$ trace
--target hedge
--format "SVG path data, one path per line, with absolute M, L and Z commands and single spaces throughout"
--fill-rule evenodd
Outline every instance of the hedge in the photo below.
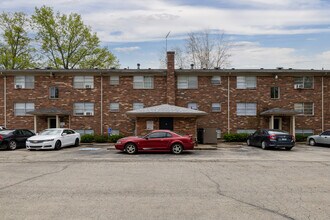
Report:
M 125 137 L 122 135 L 112 135 L 108 137 L 107 135 L 97 135 L 89 134 L 85 134 L 81 136 L 81 143 L 90 143 L 94 142 L 99 143 L 104 143 L 108 142 L 112 143 L 116 143 L 118 139 Z
M 249 136 L 251 134 L 241 133 L 232 133 L 228 134 L 224 134 L 223 139 L 227 142 L 245 142 Z
M 307 141 L 307 139 L 308 135 L 296 134 L 295 138 L 296 140 L 296 142 L 303 142 Z

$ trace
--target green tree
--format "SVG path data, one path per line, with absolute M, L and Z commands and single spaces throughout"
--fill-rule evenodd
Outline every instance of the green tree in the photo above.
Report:
M 112 66 L 117 66 L 118 64 L 117 58 L 109 51 L 105 48 L 100 48 L 100 41 L 96 34 L 97 33 L 92 33 L 91 28 L 85 25 L 82 20 L 80 15 L 73 13 L 69 15 L 61 14 L 58 12 L 54 14 L 53 9 L 49 7 L 44 6 L 40 8 L 35 8 L 35 13 L 32 17 L 37 33 L 37 40 L 41 42 L 41 50 L 46 57 L 49 65 L 56 68 L 72 69 L 73 68 L 102 68 Z
M 1 31 L 0 46 L 0 66 L 6 69 L 22 69 L 32 67 L 34 66 L 33 59 L 34 54 L 35 50 L 31 45 L 31 39 L 28 35 L 27 29 L 30 25 L 30 21 L 26 15 L 21 12 L 9 13 L 5 13 L 0 14 L 0 27 Z

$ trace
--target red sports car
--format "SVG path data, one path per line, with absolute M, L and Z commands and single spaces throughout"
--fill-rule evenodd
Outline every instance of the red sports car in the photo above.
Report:
M 175 154 L 180 154 L 184 150 L 193 150 L 195 143 L 191 135 L 183 136 L 180 135 L 168 130 L 155 130 L 143 137 L 133 136 L 119 139 L 115 145 L 116 149 L 123 151 L 129 154 L 133 154 L 139 152 L 171 152 Z

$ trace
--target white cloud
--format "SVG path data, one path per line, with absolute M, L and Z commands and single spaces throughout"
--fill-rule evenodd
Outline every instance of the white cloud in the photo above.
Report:
M 121 52 L 125 53 L 135 51 L 140 49 L 141 48 L 136 46 L 134 47 L 120 47 L 114 48 L 114 51 Z

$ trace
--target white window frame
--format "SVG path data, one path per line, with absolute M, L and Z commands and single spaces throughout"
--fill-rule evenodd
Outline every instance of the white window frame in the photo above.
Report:
M 257 77 L 255 76 L 237 76 L 236 81 L 237 79 L 237 89 L 256 89 L 257 85 Z
M 312 76 L 303 76 L 299 77 L 295 77 L 294 80 L 294 89 L 313 89 L 314 87 L 314 77 Z M 306 87 L 306 84 L 309 83 L 308 78 L 312 79 L 311 80 L 311 85 L 312 83 L 311 87 Z
M 14 106 L 14 112 L 15 116 L 27 116 L 26 112 L 33 111 L 35 110 L 35 104 L 33 103 L 15 103 Z
M 178 76 L 177 79 L 177 88 L 180 89 L 197 89 L 198 87 L 198 76 L 191 76 L 187 75 L 185 76 Z
M 115 135 L 120 135 L 120 131 L 117 129 L 113 129 L 111 132 L 110 136 Z
M 270 93 L 271 99 L 279 99 L 280 97 L 280 87 L 276 86 L 272 86 L 274 87 L 270 87 L 270 91 L 271 90 L 270 92 L 271 94 Z M 278 90 L 278 97 L 272 97 L 273 88 L 277 88 Z
M 216 131 L 217 140 L 218 139 L 222 138 L 221 137 L 221 129 L 217 128 Z
M 133 110 L 143 109 L 144 108 L 144 104 L 139 102 L 135 102 L 137 103 L 133 103 Z
M 237 107 L 236 112 L 237 112 L 237 116 L 256 116 L 257 114 L 257 104 L 255 103 L 237 103 Z
M 110 110 L 110 112 L 119 112 L 120 108 L 120 107 L 119 103 L 115 102 L 111 102 L 109 106 Z
M 49 98 L 52 99 L 58 99 L 59 97 L 59 88 L 56 86 L 51 86 L 49 89 Z M 57 98 L 56 95 L 56 90 L 57 92 Z
M 299 129 L 295 129 L 295 134 L 306 135 L 306 136 L 313 135 L 314 134 L 314 130 L 312 129 L 303 129 L 297 128 Z
M 310 102 L 303 102 L 299 103 L 294 103 L 294 110 L 300 112 L 298 115 L 311 116 L 315 115 L 314 114 L 314 103 Z M 310 114 L 306 114 L 306 112 L 308 109 L 306 107 L 307 103 L 309 105 L 311 104 L 312 106 L 311 107 L 312 113 Z M 310 108 L 309 109 L 310 111 Z
M 153 89 L 154 87 L 154 77 L 152 76 L 134 76 L 133 79 L 133 89 Z
M 74 88 L 79 89 L 93 89 L 94 87 L 94 76 L 74 76 L 74 80 L 73 82 Z
M 74 115 L 77 116 L 93 116 L 94 114 L 94 103 L 88 102 L 82 102 L 78 103 L 74 103 L 74 109 L 73 107 Z
M 188 102 L 187 108 L 194 109 L 194 110 L 198 110 L 198 106 L 196 102 L 190 102 L 189 104 Z
M 221 103 L 212 103 L 212 112 L 221 112 Z
M 77 129 L 79 130 L 74 130 L 81 135 L 90 134 L 94 134 L 94 130 L 92 129 Z
M 221 76 L 212 76 L 211 80 L 211 84 L 214 85 L 220 85 L 221 83 Z
M 253 129 L 237 129 L 236 133 L 239 134 L 252 134 L 257 130 Z
M 110 76 L 110 85 L 119 85 L 120 80 L 119 82 L 120 79 L 119 76 Z
M 146 122 L 146 130 L 153 130 L 154 128 L 154 121 L 150 120 L 149 120 L 147 121 Z
M 16 89 L 34 89 L 35 79 L 35 77 L 33 76 L 19 75 L 21 76 L 15 76 L 14 83 Z

